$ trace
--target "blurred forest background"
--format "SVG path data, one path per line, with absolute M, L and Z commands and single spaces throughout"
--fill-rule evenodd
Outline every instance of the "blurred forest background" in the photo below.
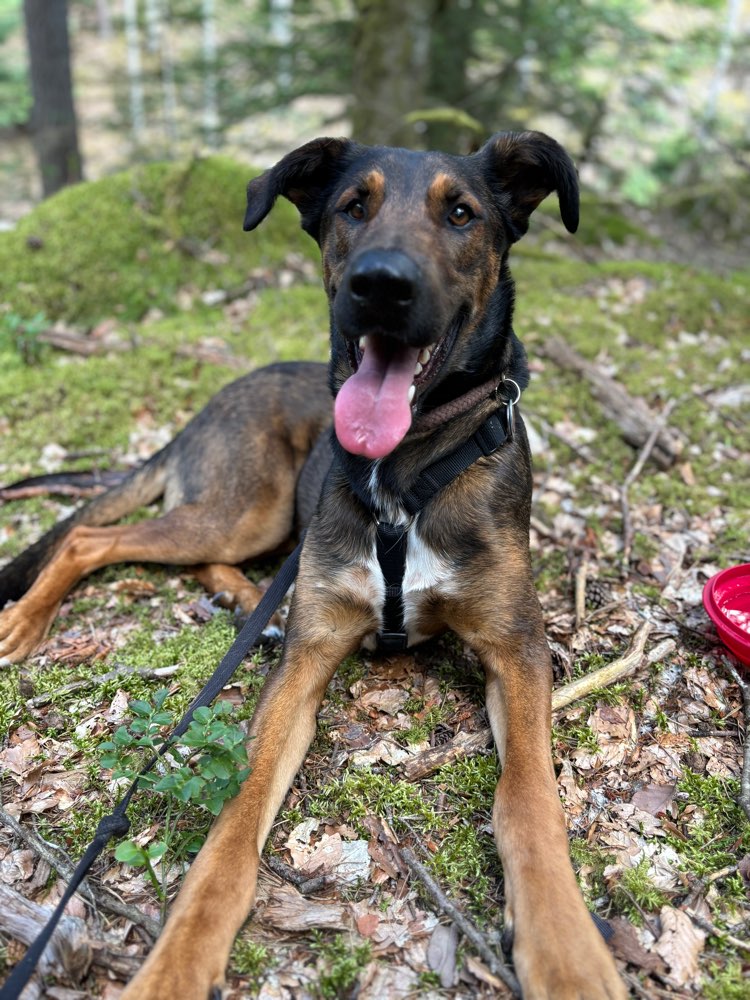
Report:
M 320 133 L 348 133 L 363 141 L 468 152 L 495 130 L 522 127 L 546 129 L 568 146 L 579 166 L 584 186 L 648 208 L 668 208 L 721 241 L 727 228 L 736 235 L 746 228 L 750 153 L 750 12 L 743 0 L 592 0 L 568 3 L 539 0 L 265 0 L 26 0 L 27 34 L 22 0 L 0 0 L 0 222 L 8 226 L 40 198 L 41 184 L 32 166 L 30 139 L 50 121 L 57 130 L 69 117 L 67 167 L 45 164 L 47 190 L 53 190 L 61 173 L 95 179 L 139 161 L 181 157 L 199 150 L 222 150 L 263 167 L 294 145 Z M 73 103 L 69 112 L 62 107 L 67 58 L 72 68 Z M 27 36 L 32 49 L 41 47 L 41 68 L 29 75 Z M 43 50 L 45 30 L 55 38 L 55 52 Z M 60 26 L 68 15 L 69 53 Z M 32 82 L 38 97 L 36 119 L 32 115 Z

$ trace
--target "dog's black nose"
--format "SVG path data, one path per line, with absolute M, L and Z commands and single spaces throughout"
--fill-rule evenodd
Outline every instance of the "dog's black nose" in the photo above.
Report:
M 352 297 L 359 306 L 380 306 L 387 305 L 408 306 L 413 300 L 419 279 L 418 267 L 411 258 L 401 251 L 393 250 L 370 250 L 364 252 L 353 262 L 349 277 L 349 285 Z

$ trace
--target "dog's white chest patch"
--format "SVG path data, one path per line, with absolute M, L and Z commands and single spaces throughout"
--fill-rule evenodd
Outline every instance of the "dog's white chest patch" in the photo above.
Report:
M 421 642 L 430 636 L 421 632 L 418 627 L 423 605 L 428 598 L 453 596 L 454 592 L 454 568 L 450 561 L 428 545 L 421 537 L 416 526 L 412 525 L 408 531 L 405 569 L 402 586 L 404 613 L 404 625 L 409 645 Z M 385 597 L 385 581 L 377 558 L 375 544 L 364 565 L 370 584 L 368 596 L 381 622 Z M 363 648 L 375 649 L 377 644 L 375 632 L 364 637 Z

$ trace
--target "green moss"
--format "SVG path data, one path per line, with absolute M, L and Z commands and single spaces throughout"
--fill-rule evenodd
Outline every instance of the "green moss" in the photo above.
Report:
M 435 779 L 441 789 L 449 793 L 452 809 L 468 816 L 474 813 L 484 813 L 488 818 L 492 808 L 495 790 L 499 776 L 499 766 L 495 750 L 485 755 L 474 755 L 440 768 Z
M 643 922 L 642 909 L 648 912 L 660 909 L 667 902 L 667 898 L 653 883 L 648 875 L 649 862 L 648 858 L 643 858 L 637 865 L 623 871 L 619 885 L 614 889 L 613 900 L 620 910 L 626 914 L 633 922 L 640 926 Z
M 368 835 L 359 822 L 369 813 L 388 818 L 396 831 L 406 831 L 408 822 L 415 820 L 426 824 L 427 828 L 434 830 L 441 825 L 432 804 L 428 802 L 419 788 L 405 781 L 395 780 L 391 774 L 378 774 L 367 767 L 345 772 L 343 776 L 328 783 L 309 801 L 308 810 L 310 816 L 325 818 L 333 816 L 349 821 L 357 827 L 363 835 Z
M 575 235 L 575 243 L 590 246 L 606 246 L 609 242 L 619 246 L 629 242 L 635 242 L 645 245 L 654 245 L 660 242 L 629 218 L 627 213 L 633 211 L 626 205 L 621 205 L 593 194 L 585 192 L 581 194 L 579 227 Z M 559 220 L 558 205 L 553 197 L 540 206 L 539 212 L 548 218 Z M 541 235 L 535 234 L 544 242 L 557 236 L 554 230 Z M 563 231 L 560 223 L 560 236 Z
M 686 770 L 677 788 L 687 796 L 687 801 L 680 801 L 683 810 L 690 805 L 696 807 L 690 814 L 690 835 L 687 842 L 667 832 L 666 839 L 679 854 L 684 868 L 696 877 L 701 878 L 736 864 L 736 858 L 741 854 L 750 852 L 750 825 L 736 800 L 739 792 L 739 780 L 717 776 L 705 776 Z
M 486 912 L 488 900 L 492 896 L 493 874 L 497 880 L 502 874 L 493 838 L 487 833 L 479 832 L 474 826 L 462 823 L 450 831 L 442 840 L 438 851 L 431 859 L 430 866 L 440 882 L 465 893 L 474 908 L 481 914 Z
M 273 955 L 268 947 L 245 936 L 240 936 L 235 940 L 230 959 L 230 968 L 234 973 L 249 979 L 251 987 L 255 990 L 259 989 L 265 976 L 275 963 Z
M 249 235 L 242 232 L 246 185 L 252 170 L 221 156 L 176 163 L 151 163 L 108 178 L 68 188 L 38 206 L 11 232 L 0 234 L 0 301 L 8 302 L 17 313 L 28 316 L 42 310 L 49 318 L 88 324 L 114 313 L 125 319 L 137 319 L 152 307 L 173 311 L 175 292 L 181 287 L 228 288 L 242 282 L 251 268 L 277 268 L 293 250 L 315 258 L 315 244 L 300 233 L 297 213 L 288 203 L 280 204 L 258 232 Z
M 572 838 L 569 843 L 571 859 L 582 891 L 588 906 L 594 907 L 595 902 L 606 894 L 606 884 L 604 878 L 604 870 L 613 858 L 609 853 L 592 846 L 584 838 Z M 585 876 L 582 875 L 582 869 L 586 869 Z
M 703 994 L 704 1000 L 750 1000 L 750 982 L 741 960 L 736 960 L 728 962 L 724 969 L 714 963 L 708 971 L 712 979 L 703 982 Z
M 352 995 L 360 973 L 371 959 L 371 947 L 368 941 L 356 941 L 342 933 L 332 938 L 326 939 L 319 935 L 313 946 L 318 955 L 317 968 L 317 980 L 312 984 L 312 995 L 323 1000 L 334 1000 Z

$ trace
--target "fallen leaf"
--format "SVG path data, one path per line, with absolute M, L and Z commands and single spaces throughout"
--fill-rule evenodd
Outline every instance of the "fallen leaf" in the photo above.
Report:
M 441 986 L 445 989 L 452 987 L 455 981 L 456 965 L 457 931 L 453 925 L 448 926 L 438 924 L 431 935 L 427 950 L 427 960 L 429 968 L 440 976 Z
M 663 906 L 660 915 L 662 933 L 651 949 L 663 958 L 669 969 L 669 979 L 677 986 L 686 986 L 698 973 L 698 958 L 702 951 L 706 937 L 706 933 L 696 926 L 687 914 L 670 906 Z
M 366 708 L 372 708 L 389 715 L 396 715 L 409 699 L 409 693 L 401 688 L 388 688 L 383 690 L 375 690 L 364 693 L 359 700 L 362 706 Z
M 649 784 L 636 791 L 631 800 L 632 804 L 638 808 L 655 816 L 664 811 L 666 807 L 673 799 L 676 786 L 672 784 L 659 785 L 655 784 Z

